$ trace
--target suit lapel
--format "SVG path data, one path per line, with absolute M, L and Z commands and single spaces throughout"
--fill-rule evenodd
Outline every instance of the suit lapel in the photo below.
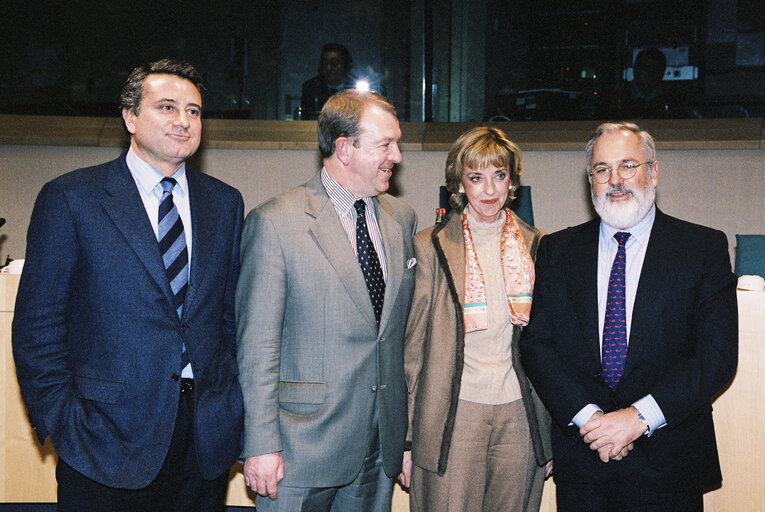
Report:
M 403 236 L 401 224 L 392 216 L 393 208 L 383 195 L 375 200 L 377 221 L 381 232 L 387 269 L 387 277 L 383 308 L 381 316 L 379 332 L 383 332 L 392 311 L 400 286 L 403 275 L 403 263 L 404 259 L 403 248 Z
M 106 195 L 102 201 L 102 205 L 106 213 L 142 262 L 153 279 L 164 293 L 168 301 L 172 304 L 172 295 L 159 251 L 158 244 L 136 185 L 125 162 L 124 153 L 121 158 L 114 162 L 104 185 Z
M 214 200 L 201 184 L 198 178 L 197 172 L 186 167 L 186 172 L 188 187 L 192 229 L 192 252 L 190 264 L 189 284 L 183 310 L 183 317 L 192 309 L 198 291 L 206 275 L 205 271 L 208 267 L 208 261 L 217 242 L 217 231 L 214 226 L 216 217 L 213 212 L 217 211 Z
M 306 193 L 306 202 L 305 213 L 315 218 L 315 222 L 309 230 L 329 262 L 335 270 L 344 286 L 357 305 L 362 315 L 376 332 L 377 324 L 373 309 L 360 266 L 336 211 L 321 183 L 319 174 L 305 185 Z
M 462 213 L 454 211 L 448 219 L 447 224 L 435 235 L 438 241 L 444 254 L 448 269 L 445 269 L 452 277 L 458 298 L 460 302 L 459 307 L 464 309 L 465 291 L 465 250 L 462 220 Z
M 573 241 L 570 248 L 570 253 L 566 259 L 568 288 L 583 338 L 590 353 L 596 361 L 600 361 L 600 343 L 599 339 L 597 281 L 598 255 L 599 220 L 593 220 L 582 227 L 582 232 L 580 236 L 570 237 Z
M 669 295 L 666 291 L 673 288 L 676 277 L 679 273 L 677 266 L 682 257 L 675 254 L 678 250 L 675 237 L 671 235 L 666 216 L 657 209 L 656 215 L 649 239 L 637 289 L 633 311 L 627 358 L 623 378 L 627 376 L 640 358 L 642 352 L 647 343 L 652 339 L 651 333 Z

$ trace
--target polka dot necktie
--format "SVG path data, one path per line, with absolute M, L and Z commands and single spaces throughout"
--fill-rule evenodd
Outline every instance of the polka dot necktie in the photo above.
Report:
M 173 191 L 176 181 L 172 178 L 163 178 L 160 183 L 163 191 L 160 201 L 158 212 L 158 239 L 159 247 L 174 300 L 174 307 L 179 318 L 181 317 L 186 294 L 188 287 L 189 265 L 188 251 L 183 224 L 173 200 Z M 189 360 L 185 345 L 182 348 L 182 368 L 188 364 Z
M 604 381 L 612 390 L 616 388 L 623 374 L 627 351 L 625 279 L 626 257 L 625 243 L 631 235 L 627 232 L 618 232 L 614 234 L 619 246 L 611 270 L 608 286 L 606 308 L 602 342 L 602 373 Z
M 379 326 L 383 304 L 385 289 L 385 283 L 379 259 L 376 251 L 369 235 L 366 219 L 366 207 L 364 201 L 360 199 L 353 204 L 357 214 L 356 227 L 356 237 L 357 255 L 360 266 L 362 270 L 373 307 L 378 327 Z

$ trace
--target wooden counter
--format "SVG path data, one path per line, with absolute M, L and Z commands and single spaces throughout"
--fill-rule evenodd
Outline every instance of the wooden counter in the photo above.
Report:
M 121 116 L 107 118 L 0 114 L 0 144 L 102 147 L 127 147 L 128 140 Z M 740 119 L 724 119 L 640 120 L 640 126 L 655 136 L 657 149 L 765 149 L 765 118 Z M 236 149 L 317 150 L 317 123 L 312 121 L 238 120 L 203 119 L 201 147 L 205 149 Z M 599 121 L 539 121 L 490 123 L 504 130 L 526 151 L 580 151 Z M 488 123 L 430 123 L 402 122 L 401 149 L 405 151 L 447 151 L 455 139 L 466 129 Z
M 0 380 L 3 390 L 0 394 L 0 462 L 0 502 L 56 502 L 56 483 L 54 471 L 57 458 L 49 438 L 42 447 L 38 444 L 29 425 L 17 382 L 11 347 L 11 324 L 19 275 L 0 274 L 0 366 L 2 373 Z
M 704 500 L 706 512 L 760 512 L 765 510 L 765 487 L 760 480 L 765 472 L 765 436 L 762 431 L 765 420 L 765 292 L 739 291 L 738 295 L 739 313 L 739 362 L 737 375 L 731 384 L 714 403 L 714 414 L 724 481 L 722 487 L 705 495 Z M 11 351 L 11 324 L 19 275 L 0 275 L 0 361 L 2 390 L 0 397 L 0 503 L 55 502 L 56 496 L 55 468 L 56 456 L 49 439 L 43 448 L 34 439 L 18 389 Z M 236 463 L 232 469 L 227 504 L 241 506 L 253 506 L 252 495 L 246 491 L 240 465 Z M 550 479 L 545 485 L 541 512 L 554 512 L 554 483 Z M 392 512 L 405 512 L 409 510 L 408 496 L 396 485 Z
M 738 291 L 739 322 L 739 353 L 737 374 L 730 386 L 713 403 L 715 424 L 723 478 L 723 483 L 720 489 L 704 494 L 705 511 L 765 512 L 765 485 L 762 480 L 765 473 L 765 434 L 763 430 L 765 423 L 765 292 Z

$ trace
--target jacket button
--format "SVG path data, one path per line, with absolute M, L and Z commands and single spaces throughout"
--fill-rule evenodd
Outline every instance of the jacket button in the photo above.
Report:
M 180 378 L 180 376 L 178 374 L 174 373 L 171 375 L 171 379 L 174 381 L 178 381 Z
M 378 386 L 375 385 L 371 386 L 371 390 L 372 392 L 376 392 L 377 391 L 377 387 Z
M 182 333 L 186 333 L 185 332 L 187 328 L 187 325 L 183 324 L 182 324 L 180 328 L 180 332 Z

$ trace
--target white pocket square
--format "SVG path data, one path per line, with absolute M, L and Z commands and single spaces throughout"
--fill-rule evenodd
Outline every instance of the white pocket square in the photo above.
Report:
M 416 258 L 412 257 L 407 262 L 407 269 L 410 269 L 416 266 L 417 262 Z

